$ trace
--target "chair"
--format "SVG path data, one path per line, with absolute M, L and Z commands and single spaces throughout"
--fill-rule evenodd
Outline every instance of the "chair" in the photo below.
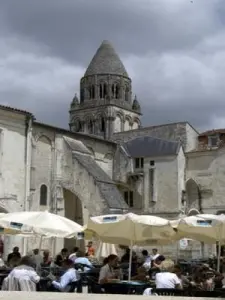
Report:
M 100 284 L 97 282 L 96 278 L 89 276 L 87 276 L 86 279 L 87 279 L 88 293 L 92 293 L 99 294 L 104 293 L 102 288 Z
M 195 297 L 208 298 L 225 298 L 225 291 L 219 290 L 210 291 L 206 291 L 192 290 L 190 294 L 191 297 Z
M 76 289 L 77 294 L 78 293 L 82 293 L 82 285 L 81 281 L 76 281 L 71 283 L 70 282 L 69 287 L 70 287 L 68 291 L 68 293 L 74 293 Z
M 152 294 L 155 294 L 159 296 L 184 296 L 186 293 L 186 291 L 177 289 L 159 289 L 155 288 L 155 290 L 153 287 L 152 292 Z

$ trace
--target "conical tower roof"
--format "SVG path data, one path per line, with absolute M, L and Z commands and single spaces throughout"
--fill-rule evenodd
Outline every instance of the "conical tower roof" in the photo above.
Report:
M 84 76 L 88 76 L 102 74 L 111 74 L 124 76 L 129 77 L 125 68 L 123 64 L 118 55 L 111 44 L 107 41 L 103 41 L 93 58 L 88 67 L 86 71 Z

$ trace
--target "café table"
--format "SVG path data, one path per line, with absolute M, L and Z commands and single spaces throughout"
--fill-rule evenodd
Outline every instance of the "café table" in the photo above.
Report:
M 152 286 L 150 282 L 135 281 L 121 280 L 113 280 L 107 283 L 103 286 L 106 293 L 113 294 L 139 294 L 137 295 L 143 294 L 143 291 L 147 288 Z

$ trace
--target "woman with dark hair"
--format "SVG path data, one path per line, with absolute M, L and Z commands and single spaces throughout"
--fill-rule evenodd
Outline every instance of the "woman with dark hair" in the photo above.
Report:
M 21 258 L 19 265 L 12 270 L 9 275 L 5 279 L 2 286 L 2 290 L 13 291 L 36 291 L 36 285 L 40 280 L 40 278 L 36 272 L 34 268 L 35 264 L 35 261 L 29 256 L 25 256 Z
M 117 279 L 118 277 L 118 272 L 115 272 L 114 269 L 117 265 L 118 261 L 118 256 L 113 254 L 110 254 L 107 259 L 107 263 L 101 268 L 99 276 L 99 284 L 104 284 L 108 282 L 112 279 Z

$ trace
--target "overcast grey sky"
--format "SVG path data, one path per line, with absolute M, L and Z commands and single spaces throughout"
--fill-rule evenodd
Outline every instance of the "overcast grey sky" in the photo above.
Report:
M 79 91 L 79 81 L 100 43 L 105 39 L 110 40 L 119 54 L 133 81 L 133 93 L 137 95 L 144 111 L 143 124 L 148 125 L 179 121 L 188 121 L 199 129 L 225 127 L 225 0 L 192 0 L 161 0 L 18 0 L 0 0 L 0 103 L 32 111 L 40 121 L 60 126 L 67 127 L 69 105 L 75 92 Z

